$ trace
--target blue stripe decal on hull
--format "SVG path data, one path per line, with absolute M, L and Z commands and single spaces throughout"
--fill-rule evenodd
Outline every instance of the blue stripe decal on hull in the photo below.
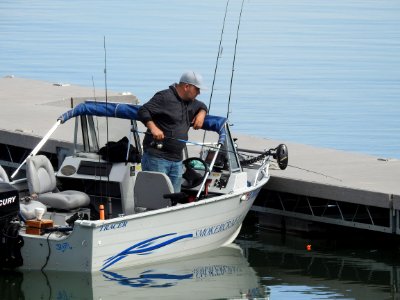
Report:
M 127 286 L 135 288 L 139 287 L 158 288 L 168 288 L 177 285 L 181 281 L 186 280 L 193 279 L 193 273 L 181 274 L 155 273 L 154 274 L 155 270 L 149 270 L 142 272 L 136 276 L 130 277 L 122 276 L 119 274 L 114 272 L 106 271 L 103 272 L 103 276 L 106 280 L 110 281 L 114 281 L 124 286 Z
M 183 239 L 192 238 L 194 234 L 188 234 L 179 236 L 175 236 L 176 232 L 167 234 L 155 237 L 139 242 L 115 255 L 110 257 L 104 261 L 103 266 L 100 271 L 102 271 L 108 268 L 129 255 L 135 254 L 138 255 L 146 255 L 150 254 L 155 250 L 167 246 Z

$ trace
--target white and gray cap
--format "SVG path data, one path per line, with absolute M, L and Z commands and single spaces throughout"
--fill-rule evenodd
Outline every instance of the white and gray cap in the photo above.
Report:
M 181 77 L 179 82 L 181 83 L 185 83 L 190 84 L 195 86 L 201 90 L 207 90 L 207 88 L 203 83 L 203 79 L 201 75 L 200 74 L 193 71 L 188 71 L 184 73 L 183 73 Z

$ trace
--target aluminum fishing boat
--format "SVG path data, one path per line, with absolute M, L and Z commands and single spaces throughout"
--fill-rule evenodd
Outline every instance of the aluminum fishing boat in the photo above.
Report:
M 200 141 L 179 141 L 186 144 L 181 193 L 174 193 L 170 180 L 164 173 L 142 171 L 140 166 L 142 133 L 137 123 L 139 106 L 123 103 L 87 101 L 61 115 L 55 124 L 11 177 L 13 179 L 22 166 L 26 166 L 26 178 L 8 182 L 6 177 L 0 185 L 0 226 L 2 230 L 1 259 L 2 267 L 39 270 L 84 272 L 107 271 L 152 263 L 205 252 L 228 245 L 234 241 L 241 229 L 242 223 L 259 192 L 269 179 L 269 166 L 273 159 L 284 170 L 288 162 L 288 152 L 286 146 L 282 144 L 273 149 L 263 150 L 257 156 L 251 151 L 238 148 L 233 139 L 226 118 L 207 115 L 202 129 L 206 132 Z M 75 118 L 75 152 L 66 157 L 56 173 L 47 157 L 39 154 L 40 149 L 58 127 Z M 109 134 L 112 120 L 117 122 L 117 134 Z

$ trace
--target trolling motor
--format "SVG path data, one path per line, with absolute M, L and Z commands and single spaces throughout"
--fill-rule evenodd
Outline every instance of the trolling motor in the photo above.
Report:
M 263 159 L 267 156 L 272 156 L 277 161 L 278 165 L 281 170 L 285 170 L 287 168 L 288 164 L 288 149 L 286 145 L 284 144 L 279 144 L 276 148 L 270 149 L 259 155 L 250 159 L 244 160 L 240 162 L 242 166 L 246 166 L 254 163 Z
M 275 150 L 275 153 L 272 153 L 273 158 L 277 160 L 278 165 L 281 170 L 285 170 L 287 168 L 288 164 L 288 149 L 286 145 L 284 144 L 279 144 L 277 148 L 273 149 Z

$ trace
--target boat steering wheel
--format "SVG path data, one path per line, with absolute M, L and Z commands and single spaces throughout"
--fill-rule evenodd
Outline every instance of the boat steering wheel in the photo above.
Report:
M 187 159 L 182 162 L 183 166 L 182 184 L 182 188 L 189 189 L 199 186 L 203 181 L 209 170 L 208 166 L 205 161 L 201 159 L 196 157 L 192 157 Z

